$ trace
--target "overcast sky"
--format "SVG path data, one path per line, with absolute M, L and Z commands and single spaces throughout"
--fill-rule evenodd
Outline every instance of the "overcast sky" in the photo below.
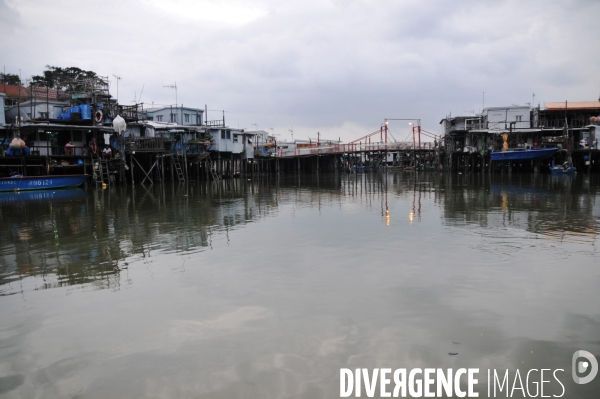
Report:
M 101 2 L 64 1 L 0 0 L 0 54 L 7 73 L 20 73 L 23 79 L 42 72 L 46 64 L 63 67 L 76 66 L 111 78 L 111 93 L 116 96 L 116 81 L 112 74 L 120 76 L 119 89 L 120 104 L 132 104 L 135 96 L 146 104 L 175 104 L 175 90 L 163 87 L 177 83 L 178 104 L 225 111 L 229 126 L 270 130 L 289 140 L 292 126 L 295 138 L 315 137 L 318 130 L 323 137 L 348 141 L 378 129 L 385 118 L 420 118 L 424 129 L 438 133 L 440 120 L 447 115 L 468 115 L 481 110 L 485 91 L 485 107 L 532 103 L 555 101 L 597 100 L 600 95 L 600 0 L 549 1 L 384 1 L 322 0 L 286 1 L 105 0 Z M 406 122 L 394 122 L 389 127 L 399 141 L 408 133 Z M 209 111 L 209 119 L 219 119 L 222 114 Z

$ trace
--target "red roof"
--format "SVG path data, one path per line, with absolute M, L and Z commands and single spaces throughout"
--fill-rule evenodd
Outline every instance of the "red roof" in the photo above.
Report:
M 29 96 L 29 92 L 26 87 L 13 85 L 4 84 L 0 84 L 0 93 L 4 93 L 8 96 L 18 96 L 27 97 Z
M 570 102 L 545 102 L 546 109 L 551 110 L 589 110 L 600 109 L 600 101 L 578 101 Z
M 39 98 L 44 98 L 48 97 L 50 99 L 57 99 L 58 97 L 58 90 L 56 89 L 50 89 L 46 87 L 45 87 L 35 86 L 37 87 L 33 87 L 32 92 L 33 90 L 33 96 Z

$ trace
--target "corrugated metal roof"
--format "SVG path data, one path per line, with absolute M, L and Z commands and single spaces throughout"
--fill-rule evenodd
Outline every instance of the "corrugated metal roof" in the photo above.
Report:
M 596 109 L 600 109 L 600 101 L 576 101 L 572 102 L 545 102 L 546 109 L 551 110 L 573 110 Z

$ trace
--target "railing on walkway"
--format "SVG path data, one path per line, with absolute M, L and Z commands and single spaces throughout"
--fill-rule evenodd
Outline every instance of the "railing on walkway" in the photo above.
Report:
M 33 145 L 29 147 L 31 157 L 32 156 L 83 156 L 87 155 L 88 147 L 80 146 L 73 146 L 67 147 L 63 146 L 43 145 Z
M 289 157 L 315 155 L 339 154 L 378 151 L 403 151 L 422 150 L 431 151 L 436 149 L 435 143 L 431 142 L 426 142 L 414 145 L 411 143 L 399 143 L 377 144 L 362 144 L 358 143 L 348 144 L 337 144 L 325 146 L 313 147 L 305 147 L 289 149 L 278 148 L 275 156 L 280 157 Z
M 223 122 L 223 120 L 214 120 L 210 121 L 206 121 L 204 126 L 207 127 L 223 127 L 225 126 Z

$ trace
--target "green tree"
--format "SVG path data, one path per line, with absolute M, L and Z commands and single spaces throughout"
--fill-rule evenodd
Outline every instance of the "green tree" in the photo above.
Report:
M 20 86 L 22 85 L 22 83 L 19 76 L 15 74 L 6 73 L 0 73 L 0 83 L 4 84 Z
M 84 90 L 86 82 L 93 81 L 104 84 L 108 83 L 101 79 L 94 71 L 88 71 L 75 67 L 70 67 L 64 68 L 47 65 L 42 75 L 38 75 L 32 76 L 32 85 L 38 85 L 45 86 L 67 92 Z

